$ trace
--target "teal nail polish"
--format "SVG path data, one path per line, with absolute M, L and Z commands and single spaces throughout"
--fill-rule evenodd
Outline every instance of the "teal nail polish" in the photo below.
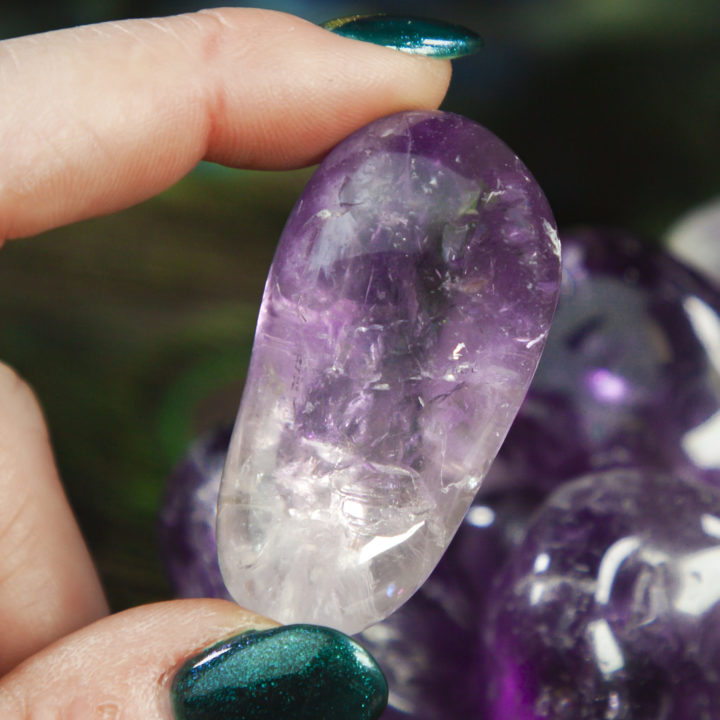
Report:
M 387 705 L 387 684 L 382 672 L 370 654 L 354 641 L 338 631 L 313 625 L 290 625 L 262 631 L 250 631 L 215 645 L 186 662 L 175 676 L 171 690 L 171 700 L 176 720 L 376 720 Z
M 482 39 L 478 34 L 461 26 L 440 21 L 420 18 L 385 15 L 356 15 L 333 20 L 323 23 L 322 27 L 337 34 L 411 53 L 446 59 L 451 59 L 473 54 L 482 48 Z

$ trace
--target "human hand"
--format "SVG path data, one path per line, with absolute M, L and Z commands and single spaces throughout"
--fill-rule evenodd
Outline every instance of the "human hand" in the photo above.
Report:
M 339 37 L 289 15 L 248 9 L 222 9 L 164 19 L 104 24 L 0 42 L 0 95 L 4 100 L 0 125 L 0 241 L 31 235 L 58 225 L 118 210 L 158 193 L 182 177 L 202 158 L 245 168 L 292 168 L 315 161 L 347 134 L 379 116 L 406 109 L 438 107 L 449 81 L 449 64 Z M 221 600 L 179 601 L 138 608 L 110 617 L 99 581 L 59 482 L 43 418 L 31 391 L 10 369 L 0 365 L 0 626 L 4 635 L 0 655 L 0 716 L 9 720 L 39 716 L 168 720 L 172 715 L 169 687 L 182 662 L 220 639 L 246 631 L 273 627 L 274 623 Z M 335 676 L 322 672 L 315 680 L 324 702 L 347 703 L 350 681 L 365 683 L 360 693 L 379 694 L 374 670 L 348 660 Z M 251 711 L 239 707 L 237 717 L 279 717 L 283 714 L 256 704 Z M 336 637 L 322 636 L 323 644 L 342 648 L 348 659 L 355 649 Z M 181 702 L 177 717 L 210 717 L 208 708 L 187 716 Z M 324 717 L 314 706 L 292 717 Z M 296 632 L 290 630 L 288 648 L 301 648 Z M 297 712 L 290 697 L 287 713 Z

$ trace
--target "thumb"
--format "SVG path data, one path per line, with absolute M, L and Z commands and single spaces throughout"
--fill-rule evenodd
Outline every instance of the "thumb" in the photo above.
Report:
M 181 600 L 140 607 L 103 619 L 60 640 L 18 666 L 0 681 L 0 715 L 4 720 L 55 717 L 110 720 L 184 720 L 284 718 L 320 720 L 341 717 L 351 720 L 378 718 L 387 701 L 387 687 L 381 672 L 370 656 L 351 639 L 328 628 L 301 625 L 280 627 L 229 602 L 218 600 Z

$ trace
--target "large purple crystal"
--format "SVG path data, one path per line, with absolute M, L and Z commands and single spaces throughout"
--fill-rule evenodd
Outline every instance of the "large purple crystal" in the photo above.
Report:
M 590 476 L 556 490 L 533 520 L 524 541 L 502 573 L 489 616 L 487 674 L 477 682 L 490 682 L 489 720 L 671 720 L 720 719 L 720 493 L 708 484 L 685 482 L 655 470 L 620 469 Z
M 720 486 L 720 290 L 666 254 L 624 232 L 598 229 L 563 233 L 563 281 L 560 301 L 544 353 L 527 397 L 487 479 L 489 485 L 528 484 L 549 489 L 566 480 L 597 469 L 642 464 L 666 469 L 686 478 L 700 478 Z
M 407 112 L 376 121 L 345 140 L 330 153 L 303 192 L 285 228 L 266 284 L 249 372 L 223 478 L 217 519 L 220 563 L 227 586 L 238 603 L 281 621 L 321 623 L 353 633 L 381 619 L 402 604 L 428 576 L 453 536 L 502 441 L 526 391 L 548 331 L 559 287 L 559 245 L 549 207 L 540 189 L 518 158 L 488 130 L 460 116 L 437 112 Z

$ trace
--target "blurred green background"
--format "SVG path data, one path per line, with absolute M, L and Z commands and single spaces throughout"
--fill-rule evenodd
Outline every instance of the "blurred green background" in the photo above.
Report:
M 50 232 L 31 240 L 9 243 L 0 254 L 0 355 L 32 383 L 44 404 L 63 478 L 116 610 L 170 595 L 155 545 L 155 519 L 165 477 L 196 433 L 234 417 L 250 352 L 256 314 L 266 272 L 285 219 L 310 172 L 252 173 L 204 165 L 159 198 L 118 214 Z M 486 49 L 477 57 L 456 61 L 453 84 L 444 108 L 470 116 L 488 126 L 520 155 L 544 188 L 561 227 L 579 223 L 615 224 L 656 239 L 681 213 L 720 193 L 720 3 L 715 0 L 503 0 L 387 2 L 284 1 L 255 5 L 293 12 L 315 22 L 351 13 L 379 11 L 431 16 L 468 25 L 485 36 Z M 113 19 L 169 14 L 203 7 L 191 2 L 124 0 L 58 2 L 42 1 L 0 9 L 0 38 Z

